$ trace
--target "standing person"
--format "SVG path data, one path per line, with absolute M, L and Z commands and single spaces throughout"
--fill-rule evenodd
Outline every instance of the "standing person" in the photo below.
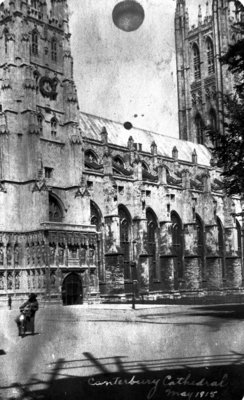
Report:
M 10 311 L 12 308 L 12 298 L 10 294 L 8 297 L 8 305 Z
M 20 311 L 24 313 L 26 319 L 26 323 L 25 330 L 27 331 L 31 331 L 32 335 L 34 335 L 35 331 L 35 325 L 34 327 L 35 318 L 35 314 L 39 307 L 37 299 L 37 295 L 33 293 L 32 292 L 29 296 L 28 300 L 20 306 Z

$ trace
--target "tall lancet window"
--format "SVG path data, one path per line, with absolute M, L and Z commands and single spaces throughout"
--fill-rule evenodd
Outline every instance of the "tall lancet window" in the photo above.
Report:
M 38 33 L 35 29 L 32 33 L 32 48 L 31 46 L 32 51 L 32 55 L 38 55 Z
M 57 60 L 57 40 L 56 38 L 52 38 L 51 43 L 51 57 L 52 61 L 56 62 Z
M 197 80 L 201 78 L 201 73 L 200 58 L 200 54 L 198 46 L 195 43 L 193 46 L 193 58 L 194 76 L 195 80 Z
M 196 134 L 197 143 L 202 144 L 204 143 L 204 126 L 202 118 L 200 114 L 197 114 L 195 118 L 195 122 Z

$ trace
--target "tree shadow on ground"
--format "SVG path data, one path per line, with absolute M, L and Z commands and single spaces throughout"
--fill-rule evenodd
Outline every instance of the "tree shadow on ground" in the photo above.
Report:
M 219 400 L 242 400 L 244 393 L 244 355 L 233 352 L 229 354 L 204 357 L 195 357 L 128 361 L 127 357 L 119 356 L 104 358 L 96 358 L 90 353 L 84 353 L 84 359 L 71 360 L 61 359 L 52 364 L 52 370 L 46 373 L 47 379 L 43 381 L 33 378 L 23 386 L 17 383 L 1 389 L 6 392 L 1 399 L 42 400 L 98 400 L 150 400 L 181 399 L 196 400 L 203 399 L 208 400 L 212 399 Z

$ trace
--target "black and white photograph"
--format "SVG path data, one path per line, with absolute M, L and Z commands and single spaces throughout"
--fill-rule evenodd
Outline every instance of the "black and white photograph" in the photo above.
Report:
M 0 400 L 244 400 L 244 0 L 5 0 L 0 3 Z

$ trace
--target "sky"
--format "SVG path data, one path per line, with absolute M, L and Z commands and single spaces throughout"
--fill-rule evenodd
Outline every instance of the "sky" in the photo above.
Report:
M 123 123 L 129 121 L 136 127 L 160 133 L 169 136 L 178 137 L 178 116 L 174 29 L 174 16 L 176 4 L 176 0 L 138 0 L 143 7 L 145 12 L 144 22 L 138 30 L 129 33 L 119 30 L 112 22 L 112 12 L 114 7 L 120 0 L 69 0 L 70 14 L 70 27 L 72 35 L 71 43 L 74 60 L 74 71 L 81 111 L 99 116 Z M 197 22 L 198 4 L 202 4 L 203 15 L 205 15 L 205 1 L 187 0 L 191 23 Z

